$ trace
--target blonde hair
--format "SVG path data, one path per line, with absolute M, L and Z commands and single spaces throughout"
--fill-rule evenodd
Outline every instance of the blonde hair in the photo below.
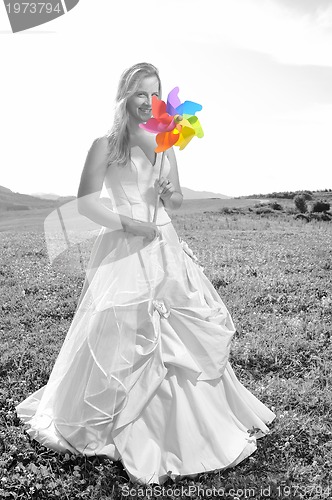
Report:
M 134 95 L 138 88 L 142 79 L 149 76 L 156 76 L 159 83 L 159 96 L 161 96 L 161 84 L 158 69 L 150 63 L 138 63 L 125 70 L 121 76 L 118 87 L 115 105 L 113 126 L 106 135 L 109 142 L 109 149 L 108 166 L 115 163 L 124 166 L 130 159 L 129 136 L 128 123 L 127 102 L 130 97 Z

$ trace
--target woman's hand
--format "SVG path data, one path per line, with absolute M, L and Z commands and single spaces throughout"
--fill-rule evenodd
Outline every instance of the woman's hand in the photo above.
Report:
M 156 179 L 156 184 L 157 188 L 159 185 L 159 194 L 161 199 L 165 202 L 167 202 L 175 191 L 175 189 L 171 181 L 170 180 L 163 177 L 161 177 L 159 181 L 159 183 Z
M 160 181 L 156 180 L 155 183 L 155 187 L 159 189 L 159 195 L 161 200 L 166 208 L 175 209 L 179 208 L 181 205 L 183 200 L 183 196 L 181 192 L 175 190 L 173 183 L 168 179 L 161 177 Z
M 160 236 L 161 232 L 156 224 L 152 222 L 142 222 L 133 220 L 133 221 L 126 225 L 126 232 L 130 233 L 136 236 L 141 236 L 149 241 L 153 241 L 156 237 Z

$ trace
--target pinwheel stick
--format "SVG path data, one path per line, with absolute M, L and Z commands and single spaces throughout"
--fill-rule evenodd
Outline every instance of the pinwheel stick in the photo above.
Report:
M 158 188 L 156 191 L 156 199 L 155 206 L 154 210 L 153 223 L 156 223 L 160 196 L 159 191 L 159 186 L 158 184 Z M 163 164 L 164 166 L 165 151 L 163 151 L 162 156 L 160 169 L 158 183 L 159 183 L 162 176 Z

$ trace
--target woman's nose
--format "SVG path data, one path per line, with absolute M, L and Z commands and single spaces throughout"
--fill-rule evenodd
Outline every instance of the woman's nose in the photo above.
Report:
M 152 99 L 153 95 L 148 95 L 146 94 L 142 103 L 140 104 L 146 109 L 152 109 Z

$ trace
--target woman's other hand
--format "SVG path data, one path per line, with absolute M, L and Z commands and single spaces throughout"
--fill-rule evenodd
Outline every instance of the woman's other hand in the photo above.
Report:
M 175 189 L 172 183 L 169 179 L 162 177 L 161 177 L 159 181 L 159 183 L 157 179 L 156 184 L 157 188 L 159 185 L 159 194 L 161 199 L 165 202 L 167 202 L 175 191 Z
M 155 181 L 155 189 L 158 189 L 158 193 L 163 203 L 166 208 L 175 209 L 179 208 L 182 204 L 183 198 L 182 192 L 177 191 L 174 186 L 173 182 L 166 178 L 162 177 L 158 180 Z

